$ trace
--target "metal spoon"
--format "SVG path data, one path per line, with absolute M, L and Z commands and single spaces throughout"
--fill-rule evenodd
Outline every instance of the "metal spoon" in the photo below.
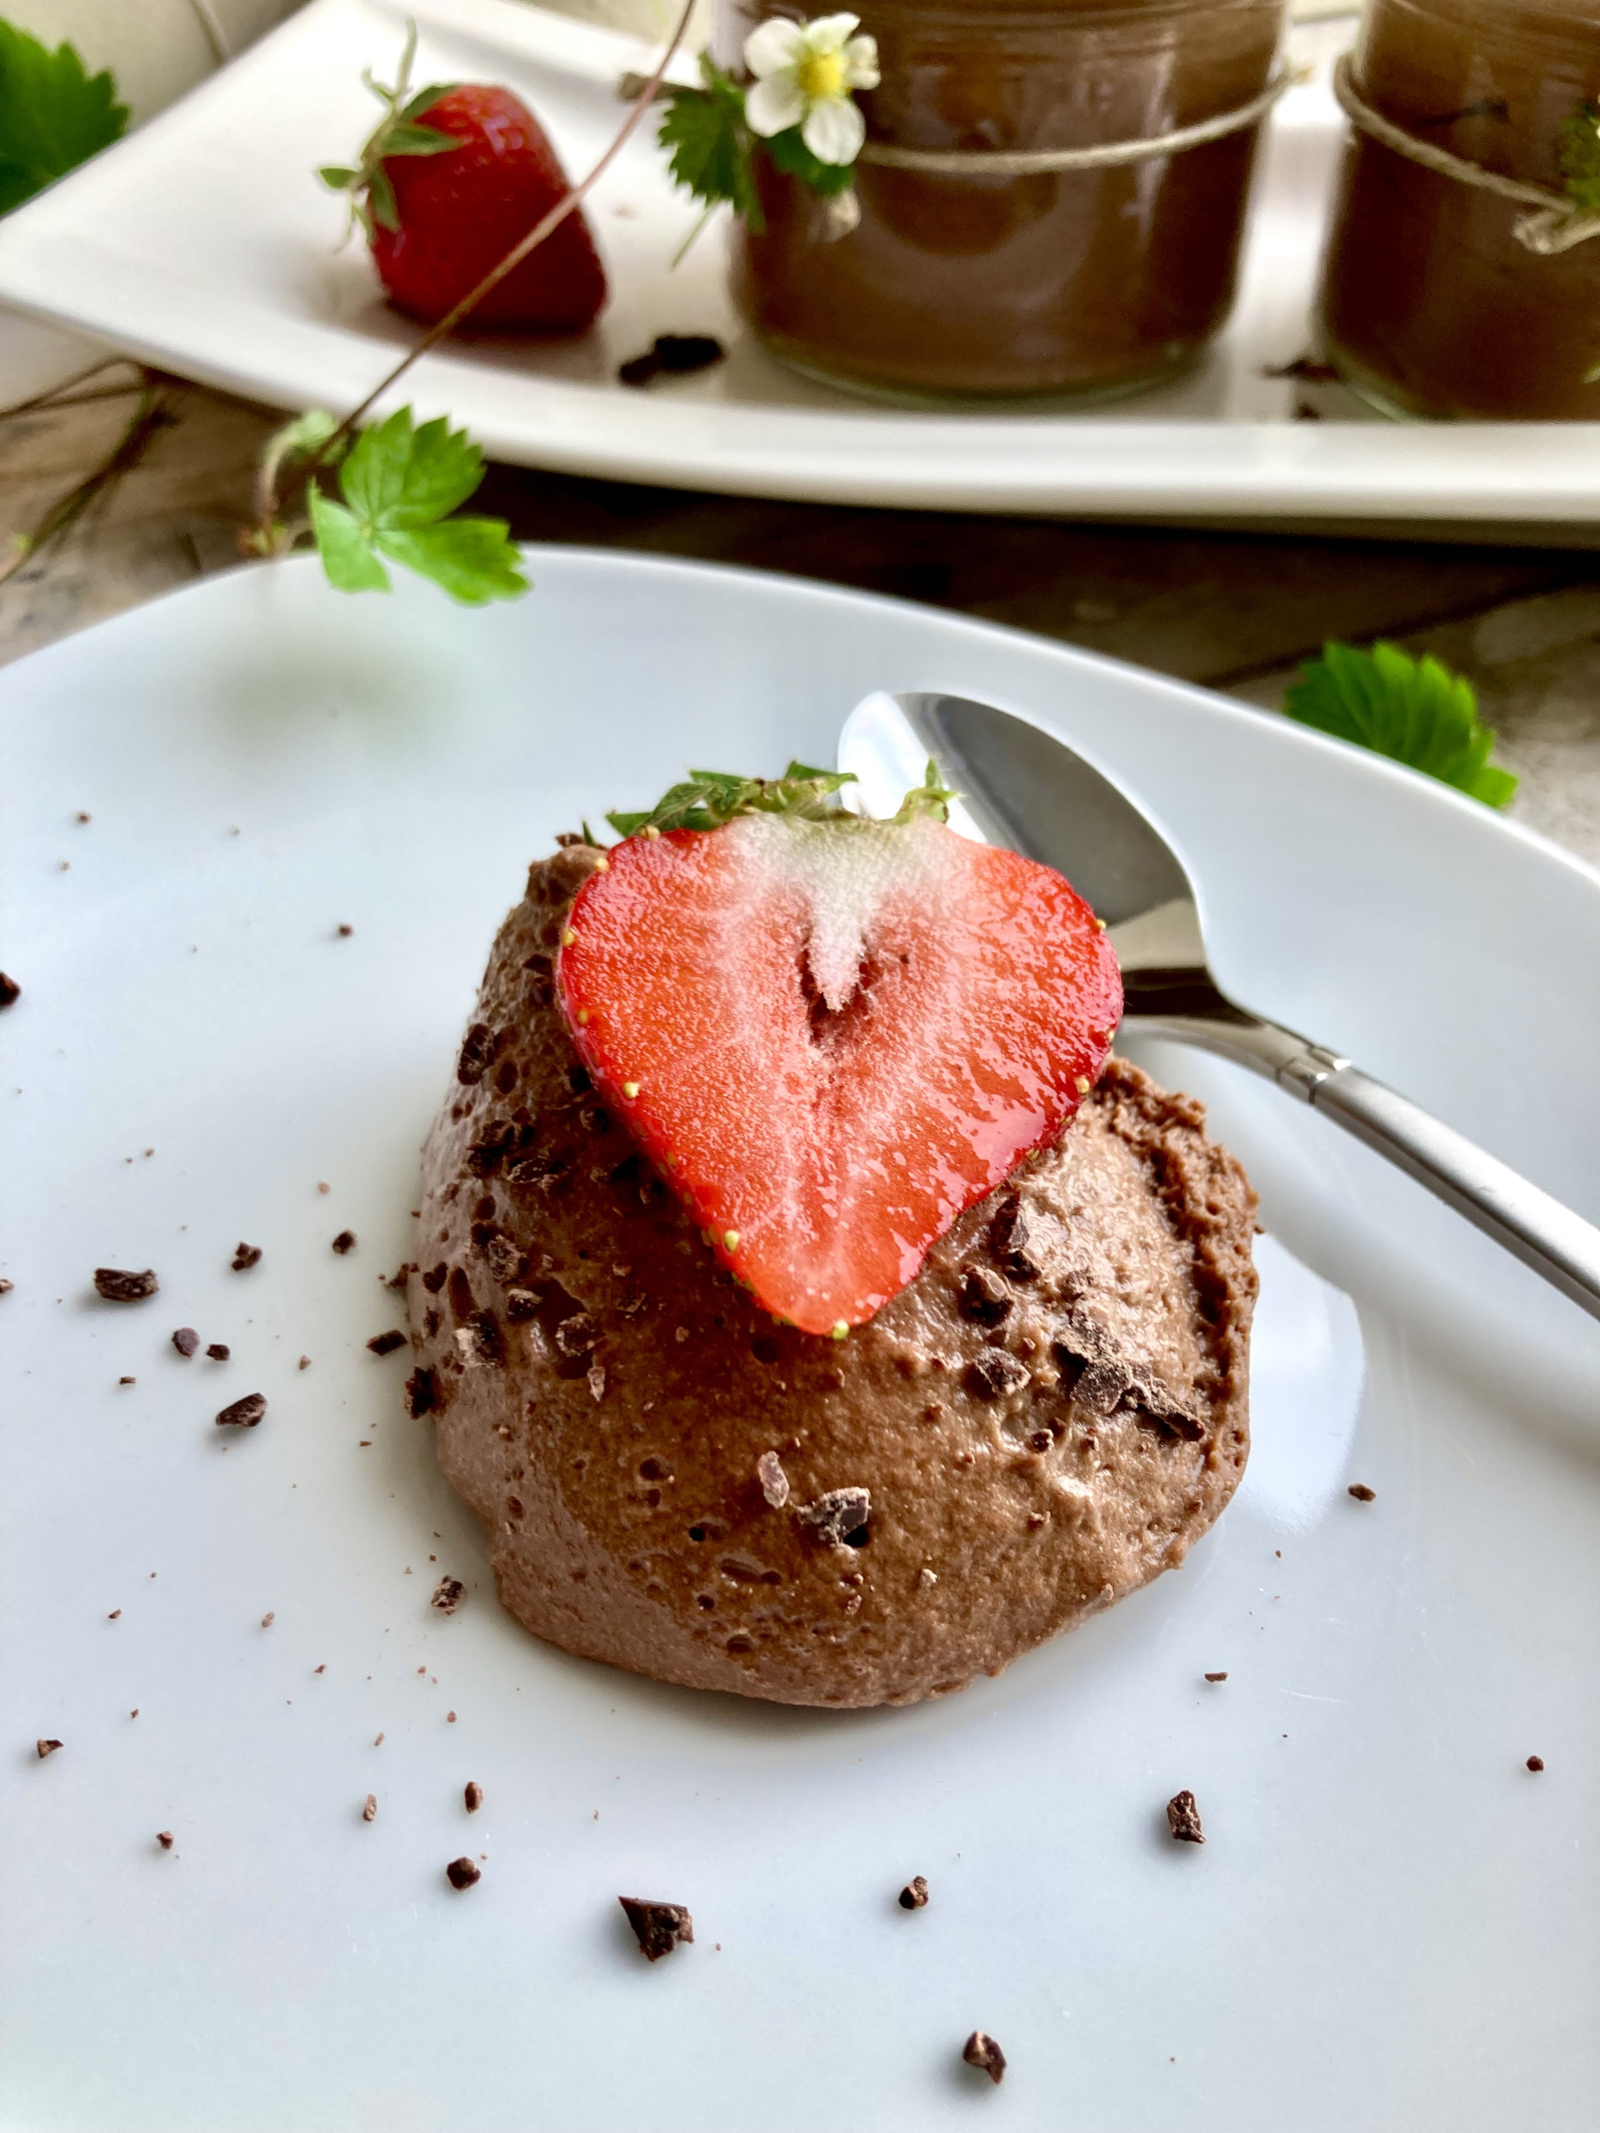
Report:
M 1341 1056 L 1232 1002 L 1210 972 L 1194 889 L 1178 856 L 1133 800 L 1065 743 L 1021 718 L 975 700 L 949 695 L 875 693 L 856 707 L 840 739 L 839 766 L 856 774 L 869 794 L 900 793 L 919 783 L 930 755 L 963 798 L 952 807 L 952 826 L 1058 868 L 1105 921 L 1123 971 L 1126 1030 L 1193 1044 L 1251 1069 L 1323 1112 L 1420 1183 L 1591 1314 L 1600 1318 L 1600 1231 L 1473 1143 Z

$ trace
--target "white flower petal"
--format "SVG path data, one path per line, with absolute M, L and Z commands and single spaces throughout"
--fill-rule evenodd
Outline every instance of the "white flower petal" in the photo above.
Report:
M 800 123 L 805 114 L 805 102 L 791 72 L 784 71 L 759 80 L 747 91 L 745 99 L 745 117 L 753 133 L 761 137 L 771 137 Z
M 820 161 L 833 165 L 848 165 L 854 161 L 865 140 L 865 123 L 859 108 L 846 98 L 815 102 L 806 114 L 802 129 L 803 143 Z
M 877 87 L 881 79 L 876 41 L 871 35 L 853 37 L 844 48 L 846 86 L 851 90 Z
M 744 47 L 744 60 L 751 72 L 760 79 L 797 64 L 806 56 L 807 47 L 805 34 L 801 27 L 792 21 L 774 17 L 760 24 L 747 38 Z
M 816 54 L 841 50 L 859 25 L 860 16 L 850 13 L 840 13 L 815 19 L 807 27 L 804 34 L 810 50 Z

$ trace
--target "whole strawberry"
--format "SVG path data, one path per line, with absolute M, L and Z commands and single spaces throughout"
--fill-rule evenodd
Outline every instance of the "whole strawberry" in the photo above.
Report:
M 334 189 L 348 191 L 387 293 L 399 309 L 430 325 L 446 315 L 572 189 L 555 153 L 534 115 L 507 88 L 485 85 L 432 85 L 412 94 L 408 81 L 416 34 L 412 29 L 395 87 L 366 83 L 385 105 L 385 116 L 366 144 L 357 168 L 327 167 L 319 175 Z M 608 297 L 605 274 L 581 209 L 576 209 L 469 314 L 472 326 L 572 335 L 590 326 Z

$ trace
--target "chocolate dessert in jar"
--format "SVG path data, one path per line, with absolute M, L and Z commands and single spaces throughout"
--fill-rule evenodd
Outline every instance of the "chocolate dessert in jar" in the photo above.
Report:
M 1562 145 L 1568 129 L 1600 95 L 1600 0 L 1373 0 L 1342 93 L 1354 123 L 1340 179 L 1319 304 L 1325 350 L 1347 383 L 1381 411 L 1399 416 L 1567 420 L 1600 418 L 1600 388 L 1584 382 L 1600 353 L 1600 234 L 1574 242 L 1583 220 L 1562 204 Z
M 868 135 L 854 170 L 855 223 L 761 156 L 755 163 L 764 227 L 735 226 L 733 284 L 738 305 L 769 350 L 792 367 L 881 397 L 953 403 L 1044 396 L 1110 399 L 1161 383 L 1191 365 L 1226 320 L 1233 298 L 1257 135 L 1270 100 L 1283 13 L 1282 0 L 964 0 L 866 0 L 860 29 L 876 41 L 879 82 L 859 97 Z M 720 0 L 713 45 L 716 60 L 743 81 L 745 40 L 771 13 L 759 0 Z M 1174 151 L 1154 148 L 1160 138 L 1217 123 L 1220 135 Z M 1051 162 L 1087 150 L 1116 151 L 1119 159 L 1090 169 Z

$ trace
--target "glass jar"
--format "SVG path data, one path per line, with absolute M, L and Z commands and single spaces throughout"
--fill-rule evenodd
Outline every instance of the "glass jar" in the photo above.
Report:
M 1424 166 L 1358 130 L 1346 148 L 1323 277 L 1320 307 L 1325 353 L 1347 382 L 1379 409 L 1392 414 L 1487 419 L 1600 419 L 1600 388 L 1583 381 L 1600 355 L 1600 237 L 1546 257 L 1528 248 L 1513 234 L 1527 207 Z M 1354 59 L 1353 85 L 1363 102 L 1406 133 L 1493 173 L 1559 191 L 1557 151 L 1563 125 L 1585 101 L 1600 100 L 1600 0 L 1371 0 Z
M 1220 328 L 1231 306 L 1259 122 L 1197 147 L 1109 168 L 1010 175 L 914 171 L 871 162 L 873 142 L 922 151 L 1054 150 L 1153 138 L 1247 106 L 1266 86 L 1279 42 L 1284 0 L 856 0 L 863 30 L 877 39 L 882 83 L 860 97 L 870 144 L 854 173 L 860 223 L 845 236 L 832 235 L 825 202 L 757 156 L 764 231 L 735 226 L 733 280 L 737 304 L 768 349 L 793 367 L 888 398 L 941 402 L 1049 395 L 1109 398 L 1155 385 L 1188 367 Z M 718 0 L 714 56 L 740 79 L 746 35 L 774 9 L 758 0 Z

